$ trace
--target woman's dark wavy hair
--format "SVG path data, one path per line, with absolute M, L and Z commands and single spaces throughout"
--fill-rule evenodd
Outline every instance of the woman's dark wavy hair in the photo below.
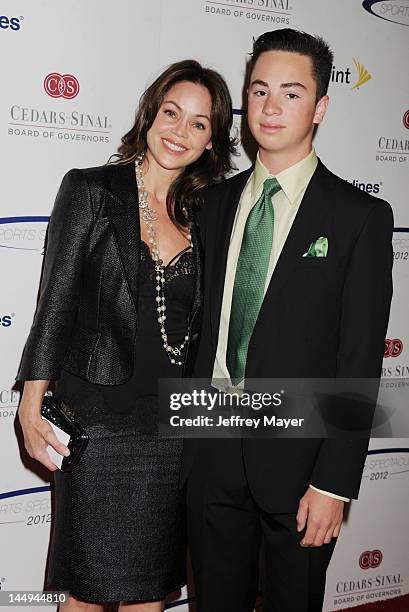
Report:
M 147 133 L 152 125 L 167 92 L 177 83 L 186 81 L 202 85 L 209 91 L 212 102 L 211 116 L 212 148 L 204 151 L 200 158 L 188 166 L 184 170 L 171 184 L 167 197 L 167 210 L 170 218 L 179 229 L 185 228 L 188 224 L 190 212 L 194 206 L 199 191 L 211 183 L 220 181 L 232 168 L 231 155 L 236 153 L 236 140 L 230 136 L 233 118 L 231 97 L 225 81 L 219 73 L 211 69 L 202 67 L 196 60 L 185 60 L 171 64 L 146 90 L 141 96 L 133 127 L 121 140 L 122 144 L 118 147 L 117 163 L 123 164 L 135 160 L 137 156 L 146 151 L 147 145 Z

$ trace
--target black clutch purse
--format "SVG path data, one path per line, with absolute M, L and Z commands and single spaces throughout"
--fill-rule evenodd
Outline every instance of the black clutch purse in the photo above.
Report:
M 54 425 L 67 434 L 70 438 L 67 444 L 70 451 L 70 455 L 62 458 L 61 471 L 69 472 L 77 465 L 85 450 L 89 440 L 89 436 L 81 425 L 75 421 L 71 408 L 67 404 L 61 400 L 57 399 L 51 395 L 48 394 L 44 396 L 41 408 L 41 416 L 49 422 L 52 426 Z M 55 432 L 57 436 L 59 432 Z

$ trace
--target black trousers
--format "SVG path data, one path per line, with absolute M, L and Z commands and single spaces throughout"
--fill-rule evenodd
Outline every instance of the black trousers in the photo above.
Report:
M 241 440 L 202 440 L 188 480 L 187 488 L 188 534 L 196 591 L 198 612 L 252 612 L 260 583 L 263 597 L 263 612 L 321 612 L 325 588 L 326 571 L 334 549 L 335 541 L 319 548 L 302 548 L 299 543 L 305 532 L 297 533 L 295 514 L 272 514 L 264 512 L 254 501 L 246 479 Z M 274 472 L 268 476 L 274 479 Z

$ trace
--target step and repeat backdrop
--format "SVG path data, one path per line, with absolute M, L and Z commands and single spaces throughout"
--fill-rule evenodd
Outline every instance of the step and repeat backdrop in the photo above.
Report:
M 394 295 L 385 353 L 383 379 L 391 384 L 403 384 L 409 373 L 409 318 L 408 314 L 409 246 L 409 85 L 407 77 L 409 30 L 409 0 L 222 0 L 122 0 L 118 2 L 69 0 L 2 0 L 0 20 L 0 41 L 2 93 L 0 100 L 1 199 L 0 204 L 0 590 L 39 590 L 43 585 L 52 516 L 52 501 L 49 477 L 24 457 L 15 422 L 20 393 L 13 381 L 36 304 L 47 222 L 59 184 L 68 168 L 101 165 L 116 151 L 122 135 L 130 128 L 139 96 L 152 79 L 170 62 L 192 57 L 222 72 L 231 89 L 235 113 L 234 130 L 240 135 L 245 65 L 254 38 L 266 30 L 292 26 L 327 38 L 335 53 L 328 114 L 314 141 L 319 156 L 333 171 L 359 188 L 389 201 L 394 209 Z M 324 611 L 409 611 L 409 531 L 406 524 L 409 499 L 409 439 L 373 439 L 366 463 L 360 499 L 352 504 L 328 572 Z M 192 595 L 184 591 L 167 606 L 187 612 Z M 247 168 L 251 162 L 243 152 L 236 161 L 239 169 Z M 271 469 L 286 469 L 282 464 Z

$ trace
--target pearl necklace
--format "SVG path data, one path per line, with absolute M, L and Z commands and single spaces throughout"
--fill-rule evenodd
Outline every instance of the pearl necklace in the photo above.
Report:
M 157 237 L 153 222 L 157 220 L 156 212 L 149 204 L 148 197 L 143 178 L 142 167 L 145 155 L 141 154 L 135 159 L 135 169 L 138 192 L 139 207 L 142 213 L 142 218 L 146 225 L 149 238 L 149 245 L 152 259 L 155 263 L 156 281 L 156 296 L 158 319 L 163 346 L 171 363 L 175 365 L 182 366 L 181 356 L 184 348 L 189 339 L 189 327 L 183 341 L 179 346 L 171 346 L 168 342 L 165 326 L 166 314 L 166 304 L 164 288 L 165 282 L 165 268 L 161 259 L 157 241 Z M 189 233 L 188 238 L 192 247 L 191 236 Z

